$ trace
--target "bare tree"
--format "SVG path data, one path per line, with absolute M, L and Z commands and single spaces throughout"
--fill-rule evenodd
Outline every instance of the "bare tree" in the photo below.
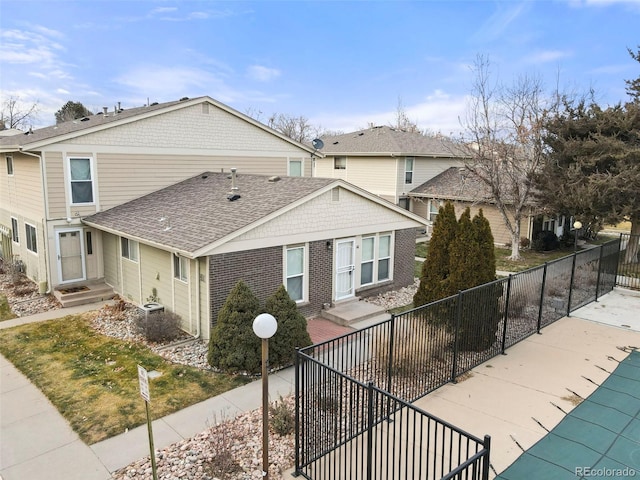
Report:
M 532 179 L 535 172 L 540 168 L 543 157 L 543 122 L 550 108 L 545 98 L 541 80 L 537 77 L 525 76 L 519 78 L 510 86 L 503 86 L 493 80 L 489 69 L 490 61 L 483 56 L 478 56 L 474 65 L 476 76 L 473 85 L 472 94 L 466 117 L 462 122 L 463 131 L 460 144 L 467 158 L 465 167 L 485 185 L 511 236 L 511 260 L 519 259 L 521 224 L 533 203 Z
M 302 116 L 297 117 L 274 113 L 268 120 L 267 125 L 277 131 L 300 143 L 307 143 L 317 136 L 318 132 L 316 128 L 311 125 L 306 117 Z
M 423 133 L 416 123 L 410 119 L 403 105 L 401 98 L 399 96 L 397 105 L 395 123 L 388 125 L 399 130 L 411 133 Z
M 37 118 L 39 107 L 38 103 L 28 104 L 21 101 L 19 97 L 10 96 L 2 104 L 0 114 L 0 130 L 13 128 L 20 129 L 26 129 L 32 125 Z

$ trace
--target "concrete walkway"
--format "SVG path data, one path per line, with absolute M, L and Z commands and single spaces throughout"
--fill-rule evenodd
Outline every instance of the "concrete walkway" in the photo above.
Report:
M 631 345 L 640 346 L 640 292 L 616 289 L 595 302 L 575 312 L 572 317 L 562 319 L 508 350 L 506 355 L 497 357 L 473 369 L 471 377 L 457 384 L 447 385 L 417 402 L 418 406 L 478 436 L 492 435 L 492 464 L 498 473 L 514 461 L 524 448 L 528 448 L 547 432 L 533 418 L 550 430 L 565 415 L 555 404 L 567 411 L 573 407 L 571 400 L 572 391 L 583 397 L 597 388 L 588 379 L 599 384 L 626 354 L 617 347 Z M 112 472 L 149 454 L 146 425 L 93 445 L 86 446 L 43 394 L 5 359 L 0 356 L 0 479 L 5 480 L 108 480 Z M 204 431 L 214 418 L 230 418 L 242 412 L 259 408 L 261 400 L 261 382 L 256 381 L 159 419 L 153 422 L 155 448 L 159 449 Z M 270 375 L 270 397 L 275 399 L 293 392 L 293 368 Z M 38 315 L 40 321 L 71 313 L 72 308 Z M 0 329 L 37 320 L 26 318 L 0 323 Z M 73 313 L 99 308 L 102 304 L 79 307 Z

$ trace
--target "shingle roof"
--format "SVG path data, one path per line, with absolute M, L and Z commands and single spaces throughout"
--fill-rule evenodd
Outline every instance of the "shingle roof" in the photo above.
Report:
M 274 182 L 269 181 L 269 176 L 237 173 L 237 184 L 240 198 L 234 201 L 227 200 L 232 186 L 229 173 L 216 173 L 206 172 L 199 175 L 105 211 L 85 218 L 84 222 L 96 227 L 185 252 L 192 253 L 309 195 L 336 181 L 332 179 L 305 177 L 283 177 Z
M 46 127 L 34 130 L 31 132 L 8 136 L 0 137 L 0 146 L 23 146 L 64 135 L 81 131 L 134 117 L 141 114 L 167 108 L 185 102 L 179 100 L 170 102 L 160 103 L 134 108 L 121 109 L 117 113 L 112 108 L 106 116 L 102 112 L 79 119 L 60 123 L 56 125 Z M 198 97 L 196 100 L 207 97 Z
M 446 137 L 436 136 L 427 136 L 417 133 L 408 132 L 385 126 L 378 126 L 367 129 L 341 135 L 321 137 L 324 145 L 320 151 L 325 155 L 348 154 L 370 155 L 375 154 L 389 155 L 390 154 L 416 156 L 459 157 L 462 153 L 456 154 L 456 144 Z
M 450 167 L 450 168 L 410 191 L 409 196 L 414 196 L 475 202 L 480 201 L 492 203 L 492 195 L 487 185 L 470 172 L 463 167 Z

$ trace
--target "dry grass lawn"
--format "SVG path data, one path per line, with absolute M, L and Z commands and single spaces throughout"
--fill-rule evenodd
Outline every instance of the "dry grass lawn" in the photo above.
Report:
M 69 422 L 85 443 L 91 444 L 121 433 L 146 422 L 144 402 L 140 396 L 137 372 L 138 363 L 147 369 L 162 372 L 162 376 L 150 381 L 151 411 L 154 418 L 161 417 L 246 383 L 246 377 L 225 375 L 168 362 L 141 344 L 129 343 L 101 335 L 90 327 L 88 318 L 83 316 L 69 316 L 46 322 L 28 324 L 0 331 L 0 352 L 30 379 L 51 401 Z

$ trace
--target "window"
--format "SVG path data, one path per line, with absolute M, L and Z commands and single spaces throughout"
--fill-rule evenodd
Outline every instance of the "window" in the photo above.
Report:
M 91 158 L 70 158 L 69 161 L 70 181 L 71 189 L 71 199 L 73 204 L 93 203 L 93 182 L 91 164 Z
M 409 184 L 413 183 L 414 158 L 415 157 L 406 157 L 405 160 L 405 184 Z
M 132 240 L 122 237 L 121 236 L 121 241 L 122 257 L 126 258 L 137 263 L 138 259 L 138 250 L 139 246 L 137 241 Z
M 302 160 L 290 160 L 289 163 L 289 176 L 298 177 L 299 177 L 303 176 L 302 169 Z
M 371 237 L 366 237 L 362 239 L 362 248 L 361 271 L 361 285 L 373 284 L 374 272 L 375 241 L 375 237 Z
M 387 235 L 382 235 L 379 237 L 378 260 L 378 267 L 377 280 L 379 281 L 388 280 L 390 277 L 390 258 L 391 254 L 390 250 L 391 242 L 391 237 L 388 233 Z
M 6 157 L 7 171 L 8 175 L 13 175 L 14 173 L 13 159 L 11 155 L 7 155 Z
M 87 255 L 91 255 L 93 254 L 92 241 L 92 233 L 89 231 L 87 231 L 86 234 L 86 251 Z
M 37 253 L 37 238 L 36 229 L 34 226 L 25 223 L 26 242 L 28 250 L 34 253 Z
M 410 208 L 410 202 L 408 197 L 403 197 L 405 198 L 400 198 L 398 204 L 400 207 L 406 210 L 409 210 Z
M 439 212 L 439 210 L 440 206 L 438 201 L 436 200 L 429 200 L 429 209 L 428 220 L 432 221 L 432 223 L 436 219 Z
M 187 281 L 188 258 L 174 254 L 173 253 L 174 273 L 174 278 L 178 279 L 184 282 L 188 282 Z
M 12 238 L 12 242 L 19 243 L 18 222 L 17 218 L 11 217 Z
M 295 247 L 286 247 L 285 272 L 286 289 L 291 299 L 297 302 L 302 302 L 305 297 L 305 246 L 297 246 Z
M 382 234 L 380 235 L 373 235 L 362 238 L 360 266 L 360 285 L 363 286 L 389 280 L 391 276 L 391 234 Z
M 339 170 L 346 169 L 346 157 L 334 157 L 334 169 Z

